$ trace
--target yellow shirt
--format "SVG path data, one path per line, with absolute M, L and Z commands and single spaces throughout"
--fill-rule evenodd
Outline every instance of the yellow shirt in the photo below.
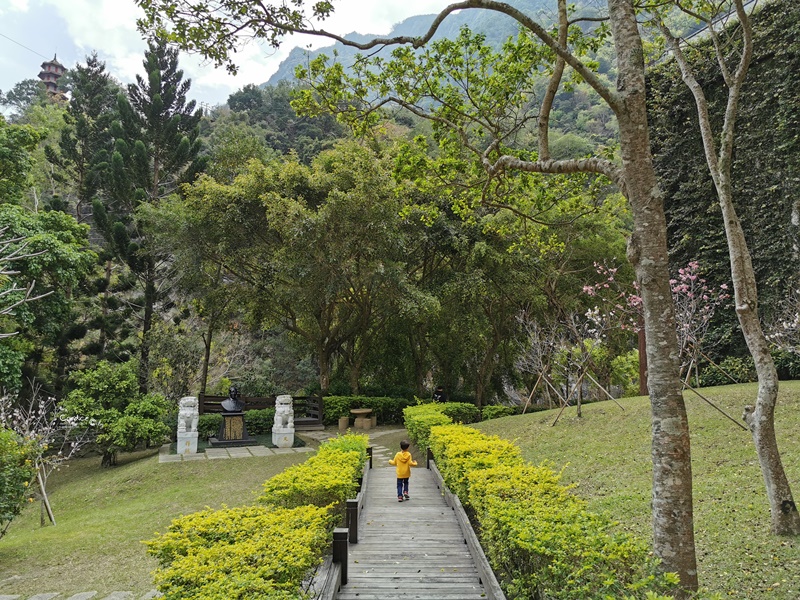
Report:
M 389 464 L 396 465 L 397 478 L 401 479 L 410 477 L 410 466 L 417 466 L 417 462 L 413 460 L 412 456 L 406 449 L 397 453 L 394 458 L 389 461 Z

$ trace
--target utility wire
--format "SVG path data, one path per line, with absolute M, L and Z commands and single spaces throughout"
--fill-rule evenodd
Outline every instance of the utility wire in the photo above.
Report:
M 0 37 L 3 37 L 29 51 L 47 60 L 47 57 L 15 40 L 1 33 L 0 32 Z

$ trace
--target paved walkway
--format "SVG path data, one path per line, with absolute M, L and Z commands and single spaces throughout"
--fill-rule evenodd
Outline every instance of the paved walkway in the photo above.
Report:
M 209 448 L 202 452 L 194 454 L 170 454 L 170 444 L 165 444 L 159 450 L 159 463 L 191 461 L 215 460 L 237 458 L 263 457 L 281 454 L 312 452 L 316 449 L 307 446 L 294 448 L 270 448 L 260 445 L 223 448 Z M 338 430 L 303 431 L 300 435 L 314 439 L 320 442 L 338 435 Z M 373 444 L 373 462 L 380 460 L 388 460 L 393 456 L 388 449 Z M 389 430 L 375 430 L 366 432 L 372 440 L 382 435 L 404 431 L 404 429 L 393 429 Z M 0 595 L 0 600 L 4 599 Z

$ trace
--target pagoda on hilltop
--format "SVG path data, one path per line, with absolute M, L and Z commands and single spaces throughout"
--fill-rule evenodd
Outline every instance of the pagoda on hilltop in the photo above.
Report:
M 59 62 L 58 61 L 56 56 L 54 53 L 54 58 L 50 61 L 43 62 L 41 65 L 41 69 L 42 69 L 38 75 L 39 79 L 43 82 L 48 92 L 53 95 L 64 95 L 58 88 L 57 80 L 66 72 L 66 67 Z

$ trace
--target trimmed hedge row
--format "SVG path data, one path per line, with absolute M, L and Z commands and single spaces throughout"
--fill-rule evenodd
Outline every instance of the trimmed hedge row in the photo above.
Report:
M 482 421 L 520 414 L 520 407 L 516 407 L 501 405 L 488 405 L 483 407 L 482 414 Z
M 614 531 L 616 525 L 604 516 L 588 511 L 584 500 L 571 493 L 571 487 L 560 484 L 561 475 L 545 465 L 534 466 L 524 461 L 517 445 L 495 436 L 489 436 L 469 427 L 451 424 L 432 426 L 427 434 L 437 465 L 447 486 L 457 495 L 477 523 L 483 548 L 508 598 L 576 600 L 588 598 L 609 599 L 667 599 L 658 595 L 673 590 L 679 582 L 676 574 L 657 574 L 657 562 L 644 542 L 631 535 Z
M 406 407 L 414 405 L 415 401 L 402 398 L 358 396 L 325 396 L 323 400 L 324 406 L 324 425 L 335 425 L 340 417 L 351 417 L 350 410 L 354 408 L 372 408 L 372 415 L 377 416 L 379 424 L 403 424 L 403 411 Z
M 155 584 L 166 600 L 249 600 L 256 597 L 274 600 L 296 600 L 299 596 L 298 590 L 309 571 L 318 565 L 329 544 L 329 533 L 333 517 L 325 508 L 308 505 L 289 509 L 254 506 L 217 510 L 208 509 L 173 520 L 167 533 L 147 542 L 148 553 L 158 558 L 159 566 L 154 573 Z
M 344 514 L 346 499 L 355 497 L 362 472 L 367 459 L 366 450 L 369 438 L 362 435 L 349 434 L 329 440 L 322 444 L 318 452 L 306 461 L 288 468 L 265 482 L 258 501 L 269 506 L 289 508 L 310 504 L 327 508 L 331 513 L 340 517 Z
M 331 531 L 341 520 L 346 499 L 353 496 L 367 458 L 368 437 L 361 435 L 346 435 L 324 442 L 316 454 L 303 463 L 292 467 L 265 482 L 259 505 L 217 510 L 209 509 L 178 518 L 171 523 L 167 532 L 145 542 L 149 553 L 158 559 L 159 565 L 154 574 L 157 587 L 166 600 L 247 600 L 254 598 L 269 600 L 286 600 L 304 597 L 301 587 L 312 569 L 319 565 L 331 542 Z
M 419 448 L 423 449 L 429 446 L 429 437 L 431 428 L 438 425 L 446 425 L 454 422 L 467 423 L 480 421 L 480 414 L 476 406 L 468 403 L 447 402 L 445 403 L 430 403 L 407 407 L 403 412 L 405 426 L 409 436 Z

